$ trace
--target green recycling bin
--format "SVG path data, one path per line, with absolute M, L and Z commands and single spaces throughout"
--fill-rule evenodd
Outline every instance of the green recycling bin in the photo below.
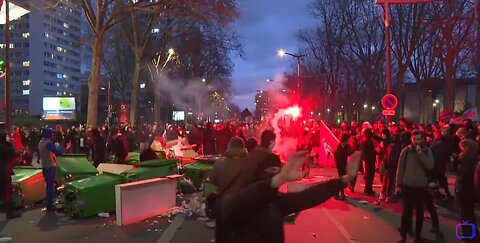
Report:
M 206 164 L 197 162 L 197 163 L 190 164 L 185 166 L 185 176 L 186 178 L 191 180 L 195 187 L 199 188 L 202 184 L 209 176 L 214 166 L 210 164 Z
M 104 212 L 107 213 L 116 211 L 115 188 L 114 186 L 125 182 L 125 177 L 118 175 L 105 172 L 105 173 L 75 181 L 69 182 L 65 185 L 64 201 L 65 205 L 64 208 L 67 213 L 71 216 L 90 217 Z
M 129 152 L 128 156 L 128 160 L 127 162 L 128 164 L 132 164 L 136 163 L 140 161 L 140 153 L 138 152 Z M 164 151 L 155 151 L 159 159 L 166 159 L 166 155 Z
M 59 186 L 71 181 L 77 180 L 97 175 L 97 170 L 93 165 L 87 158 L 84 154 L 66 154 L 68 155 L 58 156 L 57 159 L 56 177 L 57 185 Z
M 179 173 L 178 172 L 177 167 L 178 159 L 160 159 L 158 160 L 152 160 L 140 162 L 135 163 L 136 168 L 122 173 L 122 175 L 126 177 L 128 181 L 135 181 L 163 177 Z
M 208 198 L 209 195 L 217 190 L 217 186 L 216 186 L 207 180 L 203 184 L 203 193 L 205 198 Z
M 205 155 L 194 159 L 197 161 L 197 162 L 205 164 L 211 164 L 213 165 L 214 163 L 222 158 L 221 156 Z
M 11 201 L 13 206 L 18 207 L 33 204 L 40 201 L 45 199 L 46 190 L 45 187 L 45 182 L 42 171 L 41 169 L 36 168 L 28 166 L 19 166 L 13 168 L 14 174 L 12 177 L 13 192 Z
M 138 152 L 129 152 L 128 155 L 128 160 L 129 158 L 128 162 L 129 161 L 135 162 L 140 160 L 140 153 Z

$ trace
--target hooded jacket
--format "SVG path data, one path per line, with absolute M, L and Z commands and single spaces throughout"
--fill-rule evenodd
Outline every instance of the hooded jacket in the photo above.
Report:
M 43 169 L 44 168 L 55 167 L 56 165 L 56 156 L 64 153 L 60 150 L 56 148 L 54 144 L 51 140 L 54 134 L 54 131 L 50 129 L 43 129 L 42 132 L 42 138 L 39 143 L 38 147 L 40 160 Z

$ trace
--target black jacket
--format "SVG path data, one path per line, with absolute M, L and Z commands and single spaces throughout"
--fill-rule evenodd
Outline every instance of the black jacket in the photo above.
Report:
M 102 136 L 97 136 L 94 141 L 94 151 L 93 158 L 94 164 L 98 166 L 99 163 L 105 163 L 107 162 L 106 155 L 107 148 L 106 147 L 106 141 L 104 137 Z
M 334 153 L 334 157 L 337 168 L 339 172 L 339 176 L 345 175 L 346 173 L 346 166 L 348 161 L 349 151 L 348 143 L 341 143 L 343 144 L 339 144 L 339 145 Z
M 216 220 L 216 242 L 222 243 L 251 242 L 263 242 L 284 243 L 283 218 L 287 215 L 311 208 L 326 201 L 341 190 L 347 186 L 339 179 L 333 179 L 313 186 L 305 190 L 300 192 L 281 194 L 277 193 L 277 190 L 270 187 L 271 179 L 267 179 L 255 183 L 239 191 L 227 194 L 221 198 L 219 214 Z
M 470 155 L 460 156 L 458 160 L 458 164 L 459 166 L 457 172 L 456 184 L 456 188 L 459 193 L 464 193 L 474 195 L 474 175 L 478 159 L 477 160 L 476 154 L 468 154 Z
M 369 139 L 364 139 L 360 145 L 360 148 L 362 152 L 362 160 L 366 163 L 375 163 L 377 154 L 375 148 L 375 146 L 372 140 L 373 139 L 367 138 Z
M 10 147 L 0 143 L 0 181 L 7 181 L 11 180 L 11 176 L 13 169 L 14 164 L 15 162 L 14 160 L 18 155 L 15 151 L 13 147 Z
M 444 173 L 445 173 L 447 169 L 447 165 L 448 165 L 450 161 L 450 157 L 452 154 L 452 145 L 445 139 L 441 140 L 436 140 L 433 142 L 431 147 L 434 159 L 434 170 L 437 174 Z

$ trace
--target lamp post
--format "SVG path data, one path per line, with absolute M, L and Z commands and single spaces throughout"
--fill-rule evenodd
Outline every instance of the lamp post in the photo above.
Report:
M 5 13 L 6 17 L 5 28 L 5 81 L 5 130 L 10 131 L 12 127 L 12 110 L 11 97 L 11 93 L 10 64 L 10 25 L 9 0 L 5 0 Z
M 278 52 L 278 56 L 282 57 L 286 55 L 292 56 L 292 57 L 296 58 L 297 62 L 297 92 L 298 102 L 299 102 L 301 98 L 300 79 L 300 66 L 301 58 L 305 56 L 305 54 L 294 54 L 284 51 L 286 50 L 280 49 Z
M 199 110 L 199 115 L 198 113 L 199 120 L 200 118 L 203 122 L 202 107 L 202 96 L 200 96 L 198 100 Z M 202 83 L 206 85 L 206 79 L 204 78 L 201 79 Z

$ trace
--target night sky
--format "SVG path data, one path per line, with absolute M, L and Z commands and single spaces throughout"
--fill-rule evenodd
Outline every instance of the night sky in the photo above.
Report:
M 290 65 L 294 62 L 293 58 L 288 56 L 281 58 L 277 56 L 277 51 L 282 48 L 289 52 L 295 53 L 300 46 L 296 38 L 296 33 L 300 30 L 314 25 L 314 18 L 309 14 L 308 5 L 312 0 L 240 0 L 239 5 L 240 16 L 233 28 L 238 33 L 244 52 L 244 57 L 232 56 L 233 63 L 235 64 L 233 75 L 234 101 L 241 109 L 248 108 L 253 112 L 254 108 L 254 97 L 258 90 L 264 90 L 275 84 L 266 82 L 266 79 L 273 79 L 277 80 L 284 72 L 289 70 Z

